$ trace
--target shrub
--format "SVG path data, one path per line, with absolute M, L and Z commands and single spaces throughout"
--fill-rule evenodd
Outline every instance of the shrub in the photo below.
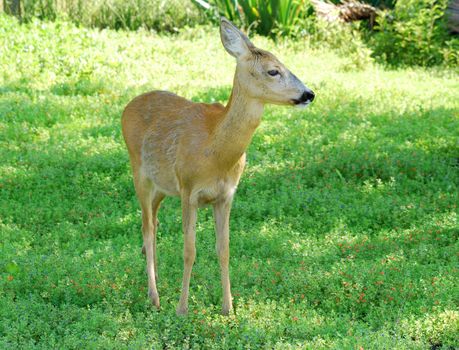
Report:
M 359 29 L 359 24 L 354 24 L 330 23 L 315 17 L 311 6 L 308 0 L 273 0 L 269 1 L 255 0 L 241 0 L 236 2 L 231 0 L 213 0 L 212 3 L 217 12 L 215 18 L 221 15 L 248 29 L 253 30 L 262 35 L 270 36 L 276 39 L 287 37 L 306 42 L 311 46 L 319 48 L 331 48 L 347 59 L 341 68 L 345 70 L 354 69 L 361 69 L 371 62 L 371 51 L 366 47 Z
M 272 0 L 268 1 L 262 0 L 241 0 L 237 1 L 227 0 L 212 0 L 209 6 L 213 5 L 216 10 L 218 16 L 224 16 L 246 28 L 252 28 L 259 34 L 267 36 L 289 35 L 299 27 L 301 23 L 310 13 L 311 6 L 308 0 Z M 199 3 L 206 3 L 204 0 Z
M 325 47 L 333 50 L 346 59 L 341 68 L 346 71 L 352 69 L 362 69 L 372 62 L 371 51 L 366 45 L 362 37 L 359 23 L 347 24 L 343 25 L 342 23 L 334 22 L 328 22 L 317 18 L 311 24 L 307 33 L 311 46 L 319 48 Z
M 384 12 L 379 16 L 376 28 L 378 32 L 370 38 L 370 44 L 374 51 L 374 55 L 381 60 L 393 65 L 399 64 L 429 66 L 444 63 L 452 65 L 459 63 L 459 40 L 450 38 L 446 29 L 445 12 L 448 0 L 398 0 L 392 12 Z
M 272 37 L 287 36 L 296 38 L 307 37 L 312 45 L 325 46 L 336 49 L 342 55 L 348 58 L 349 63 L 347 68 L 360 68 L 366 66 L 371 60 L 371 56 L 377 58 L 381 63 L 429 66 L 440 64 L 453 65 L 459 64 L 459 39 L 450 37 L 446 28 L 445 11 L 449 0 L 368 0 L 363 2 L 384 8 L 393 8 L 393 10 L 381 11 L 375 28 L 376 32 L 369 32 L 359 23 L 346 24 L 342 23 L 327 23 L 315 18 L 312 8 L 308 0 L 273 0 L 269 1 L 253 0 L 214 0 L 208 3 L 215 5 L 218 15 L 222 15 L 262 35 L 267 35 Z

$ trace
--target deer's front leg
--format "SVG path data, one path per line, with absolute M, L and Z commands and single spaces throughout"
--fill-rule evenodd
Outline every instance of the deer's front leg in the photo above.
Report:
M 230 310 L 232 309 L 232 298 L 230 289 L 229 266 L 229 221 L 232 198 L 225 201 L 219 202 L 213 205 L 216 231 L 216 249 L 220 263 L 221 273 L 221 280 L 223 293 L 222 312 L 223 315 L 228 315 Z
M 188 310 L 188 304 L 189 286 L 192 268 L 195 258 L 196 253 L 195 246 L 195 239 L 196 235 L 195 230 L 197 214 L 197 206 L 191 204 L 189 196 L 182 196 L 182 221 L 184 237 L 184 267 L 181 297 L 177 309 L 177 314 L 180 315 L 186 314 Z

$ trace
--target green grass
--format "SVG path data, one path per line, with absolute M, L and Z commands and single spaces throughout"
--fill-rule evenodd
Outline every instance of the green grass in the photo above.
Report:
M 54 20 L 58 18 L 65 18 L 74 23 L 89 27 L 136 30 L 140 28 L 146 28 L 158 31 L 174 32 L 184 26 L 193 26 L 205 22 L 205 17 L 192 0 L 93 0 L 89 1 L 75 0 L 22 0 L 22 20 L 31 21 L 35 18 L 46 20 Z
M 455 73 L 444 70 L 386 70 L 374 65 L 360 71 L 349 71 L 347 59 L 296 44 L 271 42 L 258 36 L 253 42 L 272 51 L 314 90 L 318 98 L 308 110 L 269 107 L 248 151 L 248 165 L 236 195 L 231 220 L 231 272 L 235 313 L 227 318 L 220 315 L 221 291 L 211 209 L 201 209 L 197 229 L 197 259 L 193 270 L 189 317 L 174 316 L 181 285 L 182 241 L 179 199 L 167 198 L 159 214 L 160 225 L 158 238 L 160 313 L 149 304 L 141 235 L 140 210 L 134 192 L 127 155 L 120 131 L 120 115 L 125 104 L 138 93 L 154 89 L 168 89 L 197 101 L 225 101 L 230 93 L 235 61 L 223 51 L 217 29 L 197 29 L 174 36 L 160 36 L 141 31 L 135 33 L 79 29 L 64 23 L 33 23 L 20 26 L 0 15 L 0 348 L 43 349 L 167 349 L 171 348 L 305 349 L 453 349 L 459 347 L 459 253 L 457 211 L 459 179 L 459 82 Z

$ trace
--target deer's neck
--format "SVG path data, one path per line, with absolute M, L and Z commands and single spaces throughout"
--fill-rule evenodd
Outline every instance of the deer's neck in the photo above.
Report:
M 263 103 L 259 100 L 248 97 L 243 88 L 238 83 L 236 77 L 235 79 L 232 92 L 228 103 L 224 111 L 224 116 L 216 129 L 212 146 L 214 152 L 218 159 L 219 163 L 223 163 L 228 166 L 232 166 L 238 161 L 249 145 L 256 129 L 260 122 L 263 111 Z

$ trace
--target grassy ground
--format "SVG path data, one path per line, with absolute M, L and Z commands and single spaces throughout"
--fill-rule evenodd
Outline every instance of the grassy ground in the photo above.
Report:
M 317 93 L 317 99 L 307 111 L 270 106 L 248 152 L 248 165 L 236 195 L 231 222 L 231 268 L 235 313 L 227 318 L 219 315 L 221 296 L 211 210 L 201 210 L 197 230 L 197 258 L 191 282 L 190 316 L 181 319 L 175 316 L 182 274 L 182 242 L 179 200 L 166 199 L 159 215 L 159 290 L 162 308 L 158 313 L 149 305 L 140 226 L 140 212 L 133 189 L 127 155 L 120 132 L 120 115 L 125 104 L 137 94 L 153 89 L 169 89 L 197 101 L 225 101 L 229 95 L 235 62 L 222 50 L 217 30 L 197 30 L 174 37 L 162 37 L 143 32 L 133 33 L 79 29 L 65 24 L 32 24 L 22 27 L 0 16 L 0 348 L 115 349 L 224 348 L 451 349 L 459 346 L 458 193 L 459 82 L 453 72 L 414 70 L 387 71 L 371 65 L 365 71 L 349 71 L 349 62 L 328 52 L 314 51 L 300 45 L 274 44 L 258 37 L 254 43 L 272 50 Z

